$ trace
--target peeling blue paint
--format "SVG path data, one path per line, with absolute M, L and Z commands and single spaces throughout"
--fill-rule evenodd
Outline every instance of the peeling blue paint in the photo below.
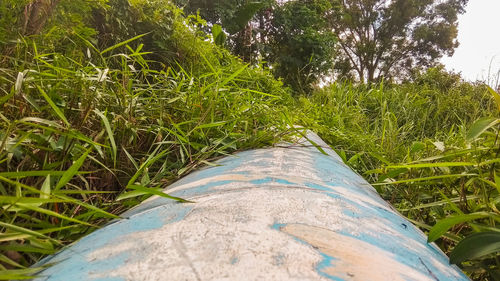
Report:
M 299 190 L 290 188 L 287 192 L 297 192 L 292 205 L 302 200 L 302 193 L 305 201 L 308 195 L 321 200 L 325 206 L 340 209 L 335 215 L 341 218 L 331 231 L 373 246 L 394 257 L 394 261 L 425 274 L 427 272 L 439 280 L 457 280 L 464 281 L 468 278 L 457 269 L 448 266 L 448 258 L 433 244 L 428 244 L 425 236 L 417 228 L 396 212 L 383 200 L 377 194 L 367 182 L 342 162 L 338 156 L 317 137 L 313 135 L 316 142 L 322 146 L 329 156 L 322 154 L 314 147 L 297 145 L 285 149 L 293 150 L 293 154 L 278 148 L 242 152 L 215 162 L 219 166 L 205 168 L 189 175 L 170 186 L 167 190 L 196 182 L 205 182 L 197 186 L 177 189 L 169 194 L 187 199 L 215 194 L 228 194 L 227 190 L 237 192 L 254 187 L 264 194 L 276 194 L 282 196 L 284 187 L 302 188 Z M 116 252 L 100 259 L 89 260 L 90 255 L 97 250 L 129 241 L 133 234 L 167 228 L 170 223 L 183 222 L 187 217 L 191 221 L 213 223 L 211 219 L 202 216 L 196 220 L 195 214 L 199 215 L 213 207 L 196 209 L 197 204 L 181 204 L 167 198 L 156 197 L 121 215 L 126 219 L 117 220 L 87 236 L 58 254 L 43 260 L 41 264 L 56 263 L 44 271 L 38 280 L 88 280 L 119 281 L 131 279 L 118 277 L 92 278 L 127 266 L 128 263 L 139 263 L 145 255 L 154 251 L 156 246 L 146 241 L 134 241 L 136 248 Z M 283 228 L 291 224 L 301 224 L 313 227 L 326 226 L 331 218 L 329 213 L 316 209 L 308 219 L 301 221 L 301 213 L 291 216 L 292 220 L 284 220 L 280 208 L 278 212 L 269 218 L 276 222 L 268 226 L 269 220 L 265 220 L 266 231 L 277 235 L 267 227 L 285 234 Z M 345 276 L 355 276 L 356 272 L 344 272 L 341 278 L 327 273 L 327 269 L 338 269 L 335 261 L 343 261 L 343 257 L 333 257 L 294 235 L 288 234 L 279 237 L 287 237 L 315 250 L 322 257 L 319 263 L 316 255 L 311 263 L 311 272 L 329 280 L 344 281 Z M 244 205 L 242 209 L 234 209 L 234 213 L 223 218 L 232 217 L 232 222 L 241 226 L 251 221 L 253 214 L 250 207 Z M 235 268 L 245 263 L 245 255 L 251 255 L 253 248 L 236 253 L 229 247 L 231 255 L 224 256 L 223 263 Z M 268 258 L 273 264 L 283 268 L 294 258 L 291 253 L 284 254 L 285 249 L 277 249 Z M 366 230 L 360 222 L 366 223 L 372 221 L 380 224 L 380 231 Z M 197 275 L 196 268 L 188 255 L 182 257 L 182 263 L 188 264 Z M 315 202 L 305 202 L 297 212 L 306 212 Z M 460 278 L 449 279 L 449 272 L 455 272 Z M 236 180 L 225 180 L 232 175 L 243 175 L 249 177 L 234 177 Z M 413 248 L 407 241 L 421 245 L 421 248 Z M 264 207 L 257 198 L 256 209 Z M 404 271 L 400 275 L 413 281 Z M 279 170 L 275 169 L 276 161 L 280 161 Z M 429 260 L 438 261 L 441 265 L 436 265 Z M 280 188 L 279 192 L 271 193 L 275 188 Z M 255 229 L 255 235 L 260 235 L 259 229 Z M 219 243 L 225 239 L 214 238 Z M 208 224 L 207 232 L 213 231 Z M 344 225 L 357 226 L 349 229 Z M 196 238 L 205 243 L 204 238 Z M 248 215 L 243 210 L 250 210 Z M 228 226 L 224 221 L 221 225 Z M 204 237 L 202 231 L 199 237 Z
M 127 280 L 121 277 L 107 277 L 105 278 L 97 278 L 92 281 L 125 281 Z
M 286 226 L 287 224 L 278 223 L 274 223 L 271 227 L 271 228 L 276 230 L 281 231 L 281 228 Z
M 220 181 L 216 181 L 212 182 L 192 188 L 175 191 L 170 194 L 177 197 L 186 198 L 190 198 L 190 197 L 203 195 L 215 192 L 217 191 L 212 188 L 218 187 L 232 183 L 237 181 L 229 180 L 224 180 Z
M 134 259 L 134 255 L 129 252 L 124 252 L 106 259 L 95 262 L 87 259 L 88 255 L 94 251 L 108 245 L 112 245 L 123 239 L 127 239 L 127 235 L 130 234 L 159 228 L 167 224 L 182 220 L 189 212 L 192 208 L 194 204 L 186 204 L 175 203 L 155 208 L 128 218 L 119 220 L 82 238 L 64 251 L 43 260 L 39 265 L 50 263 L 56 264 L 46 269 L 40 273 L 40 280 L 70 280 L 74 281 L 85 280 L 92 280 L 91 274 L 106 273 L 119 267 L 129 260 Z
M 277 266 L 283 266 L 285 262 L 285 258 L 286 258 L 284 254 L 280 253 L 278 254 L 273 256 L 274 262 Z
M 330 256 L 326 254 L 320 252 L 320 254 L 323 258 L 323 259 L 316 267 L 317 270 L 319 274 L 329 279 L 337 281 L 345 281 L 345 280 L 339 277 L 330 275 L 324 272 L 324 269 L 333 266 L 332 261 L 337 260 L 337 259 Z

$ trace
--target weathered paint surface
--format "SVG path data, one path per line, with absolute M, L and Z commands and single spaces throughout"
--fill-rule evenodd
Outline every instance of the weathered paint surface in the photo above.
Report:
M 322 154 L 313 146 L 296 145 L 242 152 L 218 161 L 219 166 L 200 170 L 180 180 L 166 190 L 169 194 L 191 200 L 197 203 L 180 204 L 164 198 L 153 197 L 134 209 L 123 214 L 123 218 L 85 237 L 67 249 L 44 261 L 55 264 L 41 273 L 39 280 L 309 280 L 419 280 L 469 280 L 457 267 L 449 265 L 448 259 L 435 245 L 426 243 L 426 236 L 385 202 L 366 181 L 341 162 L 339 157 L 312 133 L 309 137 L 322 146 L 329 155 Z

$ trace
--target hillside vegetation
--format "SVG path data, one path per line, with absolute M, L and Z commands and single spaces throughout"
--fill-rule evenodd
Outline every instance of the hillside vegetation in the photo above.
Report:
M 0 3 L 0 216 L 0 280 L 24 279 L 40 270 L 29 266 L 85 235 L 152 195 L 159 195 L 182 201 L 160 191 L 169 184 L 199 167 L 210 164 L 213 160 L 236 151 L 272 145 L 297 133 L 290 127 L 300 125 L 317 133 L 355 170 L 373 184 L 381 195 L 418 226 L 429 233 L 429 240 L 434 241 L 475 280 L 500 280 L 498 248 L 500 234 L 496 224 L 500 222 L 500 191 L 498 131 L 500 96 L 482 83 L 469 83 L 439 67 L 417 72 L 403 82 L 381 82 L 366 85 L 340 80 L 320 89 L 316 88 L 308 95 L 301 95 L 286 86 L 261 64 L 244 62 L 213 42 L 205 21 L 197 15 L 188 16 L 167 0 L 133 1 L 61 1 L 50 10 L 49 21 L 37 20 L 35 2 L 8 0 Z M 26 17 L 27 6 L 35 16 Z

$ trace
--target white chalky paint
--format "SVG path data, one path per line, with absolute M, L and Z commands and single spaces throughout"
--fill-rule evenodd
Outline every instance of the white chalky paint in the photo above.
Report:
M 380 198 L 369 184 L 340 162 L 340 158 L 315 135 L 310 135 L 330 156 L 325 156 L 314 148 L 296 146 L 243 152 L 219 162 L 226 166 L 203 169 L 184 178 L 165 191 L 175 196 L 182 196 L 197 203 L 180 204 L 155 196 L 123 215 L 126 219 L 120 220 L 90 235 L 46 262 L 58 262 L 55 266 L 46 270 L 44 280 L 158 280 L 385 280 L 443 281 L 452 280 L 469 280 L 454 266 L 450 266 L 444 254 L 435 246 L 426 243 L 424 234 L 399 215 L 392 207 Z

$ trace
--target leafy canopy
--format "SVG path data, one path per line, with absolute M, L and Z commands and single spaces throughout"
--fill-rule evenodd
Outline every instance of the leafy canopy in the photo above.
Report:
M 282 79 L 295 90 L 301 93 L 309 93 L 312 91 L 311 86 L 318 81 L 321 76 L 328 73 L 332 66 L 335 41 L 335 37 L 328 29 L 327 15 L 333 8 L 329 1 L 325 0 L 307 0 L 305 1 L 289 1 L 282 5 L 276 5 L 273 10 L 273 15 L 271 36 L 269 61 L 274 63 L 274 72 L 276 76 L 284 78 Z
M 458 44 L 457 39 L 457 15 L 463 13 L 468 0 L 342 0 L 340 4 L 341 13 L 331 15 L 331 27 L 339 39 L 340 51 L 337 61 L 336 68 L 342 76 L 351 78 L 356 77 L 362 82 L 372 82 L 383 77 L 390 78 L 398 78 L 406 76 L 413 67 L 418 66 L 428 67 L 435 66 L 438 60 L 444 54 L 451 55 Z

